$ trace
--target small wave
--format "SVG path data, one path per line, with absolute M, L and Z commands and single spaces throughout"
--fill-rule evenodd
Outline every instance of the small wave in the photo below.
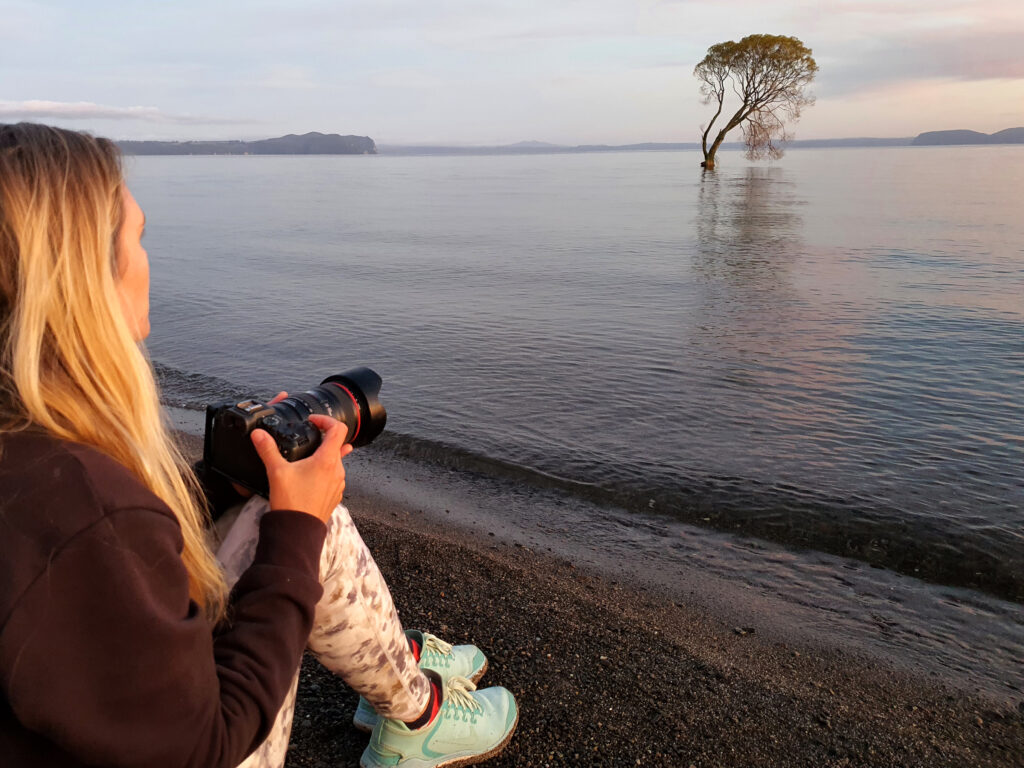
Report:
M 696 478 L 658 477 L 653 472 L 647 482 L 617 483 L 614 488 L 563 477 L 474 452 L 446 443 L 388 431 L 369 448 L 447 469 L 474 473 L 486 480 L 513 482 L 560 491 L 568 495 L 635 513 L 656 514 L 698 526 L 765 539 L 798 549 L 820 551 L 853 559 L 935 583 L 976 589 L 1024 604 L 1024 552 L 1012 543 L 1013 536 L 987 540 L 967 535 L 947 518 L 907 518 L 904 511 L 868 505 L 865 498 L 832 496 L 789 484 L 767 484 L 744 478 L 720 476 Z
M 229 399 L 251 397 L 257 388 L 247 388 L 221 378 L 199 373 L 185 371 L 153 360 L 153 366 L 162 401 L 167 405 L 190 410 L 203 410 L 208 403 Z
M 1024 603 L 1024 551 L 1014 535 L 985 536 L 956 527 L 955 521 L 942 517 L 908 516 L 905 510 L 886 509 L 864 496 L 843 497 L 783 483 L 768 484 L 747 478 L 723 476 L 681 477 L 649 466 L 645 477 L 628 481 L 618 478 L 613 487 L 562 476 L 473 451 L 452 444 L 388 430 L 366 450 L 382 452 L 441 468 L 476 474 L 481 481 L 520 483 L 528 487 L 556 490 L 569 496 L 630 512 L 659 515 L 707 528 L 761 538 L 799 549 L 819 551 L 850 558 L 932 582 L 981 590 L 1005 599 Z M 165 404 L 191 410 L 202 410 L 208 402 L 251 396 L 259 389 L 153 362 Z

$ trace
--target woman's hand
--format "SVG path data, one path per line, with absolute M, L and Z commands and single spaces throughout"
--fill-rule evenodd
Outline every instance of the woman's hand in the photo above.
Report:
M 238 495 L 246 499 L 248 499 L 254 495 L 252 491 L 236 483 L 231 483 L 232 487 Z M 281 391 L 268 402 L 267 405 L 273 405 L 287 398 L 289 394 L 285 391 Z
M 310 514 L 326 522 L 342 498 L 345 487 L 345 473 L 342 461 L 354 448 L 344 442 L 347 435 L 346 425 L 326 415 L 311 415 L 308 420 L 322 432 L 322 443 L 313 454 L 299 461 L 289 462 L 281 455 L 275 441 L 265 430 L 257 429 L 251 433 L 251 439 L 266 469 L 269 482 L 271 509 L 294 510 Z

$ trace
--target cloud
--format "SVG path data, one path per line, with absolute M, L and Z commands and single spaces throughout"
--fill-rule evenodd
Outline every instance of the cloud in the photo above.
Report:
M 365 45 L 369 41 L 408 46 L 418 49 L 442 46 L 458 50 L 491 51 L 496 44 L 518 45 L 547 40 L 613 37 L 635 34 L 637 11 L 633 0 L 488 0 L 445 0 L 439 4 L 418 0 L 389 0 L 386 12 L 382 12 L 380 0 L 348 0 L 343 3 L 294 1 L 283 15 L 273 4 L 255 4 L 239 21 L 251 35 L 263 35 L 269 30 L 278 38 L 290 39 L 296 34 L 306 41 L 312 36 L 341 43 L 346 47 Z
M 1024 57 L 1019 56 L 1020 33 L 1014 31 L 1002 32 L 959 32 L 942 31 L 919 36 L 916 40 L 877 39 L 857 55 L 848 55 L 833 64 L 820 60 L 819 89 L 822 96 L 833 97 L 874 90 L 889 83 L 925 80 L 950 80 L 971 81 L 1024 79 Z
M 61 17 L 61 13 L 56 9 L 47 7 L 40 4 L 21 0 L 5 0 L 2 9 L 3 20 L 0 24 L 0 40 L 23 43 L 27 41 L 34 42 L 46 40 Z
M 276 89 L 293 90 L 314 90 L 318 87 L 309 68 L 297 66 L 282 66 L 270 70 L 258 84 L 260 87 Z
M 249 120 L 215 118 L 192 115 L 167 113 L 155 107 L 143 106 L 120 107 L 101 105 L 90 102 L 62 102 L 39 100 L 16 101 L 0 101 L 0 119 L 54 119 L 77 120 L 81 119 L 128 120 L 161 123 L 190 124 L 232 124 L 253 122 Z
M 371 74 L 368 79 L 370 84 L 374 87 L 408 89 L 432 89 L 444 86 L 444 80 L 429 73 L 410 68 L 402 69 L 383 70 Z

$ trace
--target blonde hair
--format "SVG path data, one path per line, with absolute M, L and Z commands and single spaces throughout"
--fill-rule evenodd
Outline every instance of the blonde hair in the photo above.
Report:
M 119 151 L 111 141 L 42 124 L 0 125 L 0 434 L 36 426 L 61 439 L 93 446 L 122 464 L 175 512 L 185 541 L 182 558 L 189 576 L 190 595 L 213 621 L 223 616 L 227 590 L 223 574 L 205 539 L 208 517 L 196 477 L 171 438 L 151 366 L 122 311 L 117 292 L 118 263 L 115 242 L 123 216 L 123 179 Z

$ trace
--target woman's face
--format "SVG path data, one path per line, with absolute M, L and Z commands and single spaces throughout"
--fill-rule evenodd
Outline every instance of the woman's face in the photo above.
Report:
M 118 272 L 117 287 L 124 315 L 136 341 L 144 340 L 150 332 L 149 315 L 149 266 L 147 253 L 141 243 L 145 228 L 145 216 L 127 187 L 122 184 L 123 221 L 116 240 L 115 247 Z

